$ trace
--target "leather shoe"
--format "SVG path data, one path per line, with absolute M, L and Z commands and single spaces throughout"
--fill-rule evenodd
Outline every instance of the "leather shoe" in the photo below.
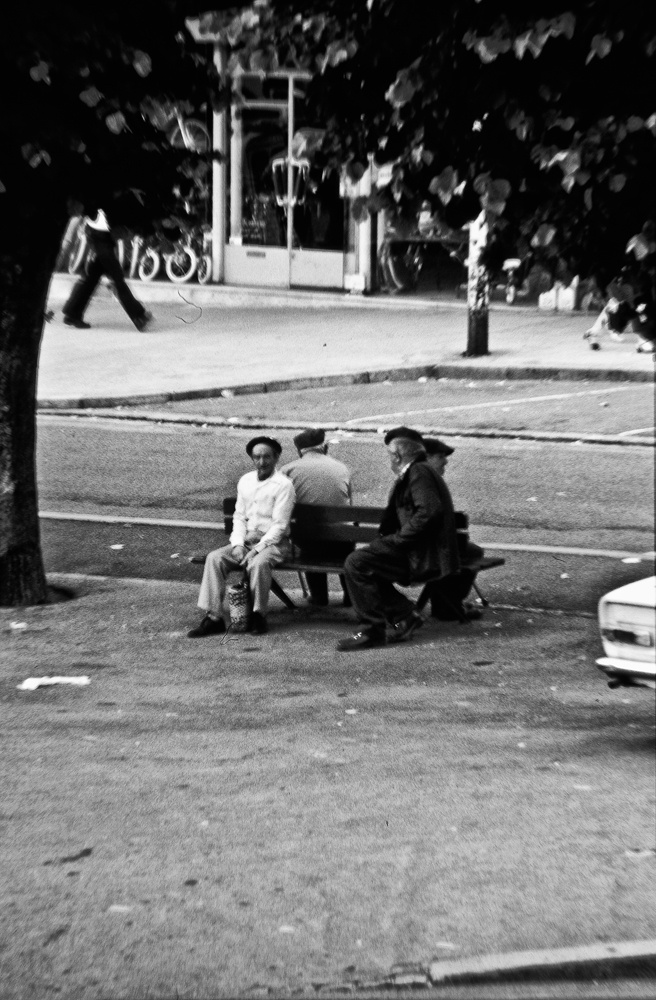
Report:
M 191 638 L 204 637 L 225 632 L 226 628 L 225 623 L 223 619 L 215 620 L 207 615 L 202 620 L 199 625 L 189 631 L 186 635 Z
M 253 611 L 251 617 L 250 627 L 249 631 L 253 634 L 258 635 L 264 634 L 268 632 L 268 625 L 265 616 L 258 612 Z
M 144 311 L 144 314 L 140 317 L 134 320 L 133 319 L 134 324 L 139 332 L 144 332 L 147 327 L 151 322 L 154 318 L 152 313 L 148 311 Z
M 347 638 L 340 640 L 337 645 L 338 651 L 352 651 L 369 648 L 384 646 L 387 640 L 384 632 L 377 630 L 362 630 Z
M 91 325 L 83 320 L 65 316 L 64 317 L 63 321 L 65 325 L 75 328 L 80 329 L 90 329 Z
M 390 629 L 388 642 L 392 643 L 407 640 L 414 632 L 424 624 L 423 619 L 416 611 L 412 611 L 409 615 L 392 625 Z

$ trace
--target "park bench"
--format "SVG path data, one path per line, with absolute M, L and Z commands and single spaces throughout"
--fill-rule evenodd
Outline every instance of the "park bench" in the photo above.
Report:
M 385 508 L 366 506 L 335 506 L 312 504 L 295 504 L 291 524 L 291 538 L 294 555 L 276 567 L 277 571 L 289 571 L 298 573 L 303 591 L 307 597 L 306 585 L 302 574 L 309 572 L 343 574 L 343 561 L 326 560 L 310 561 L 300 558 L 299 551 L 304 547 L 328 544 L 332 542 L 360 544 L 370 542 L 379 537 L 379 527 Z M 469 540 L 469 518 L 464 512 L 455 512 L 459 551 L 462 565 L 476 574 L 505 564 L 505 559 L 498 557 L 467 558 L 467 544 Z M 224 528 L 227 538 L 232 534 L 236 497 L 223 499 Z M 297 606 L 274 577 L 271 587 L 273 593 L 291 610 Z M 440 578 L 436 577 L 423 582 L 423 588 L 416 604 L 417 610 L 421 611 L 430 598 L 431 585 Z M 489 603 L 474 581 L 473 586 L 484 607 Z M 200 554 L 192 557 L 191 562 L 204 563 L 206 555 Z M 462 615 L 460 620 L 468 620 Z

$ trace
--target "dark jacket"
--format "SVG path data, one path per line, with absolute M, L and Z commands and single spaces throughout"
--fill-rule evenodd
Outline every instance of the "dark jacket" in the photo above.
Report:
M 460 569 L 453 503 L 447 486 L 443 479 L 422 457 L 413 462 L 393 487 L 380 526 L 381 538 L 370 544 L 371 551 L 390 551 L 401 552 L 407 556 L 409 579 L 419 581 L 438 574 L 444 576 L 455 573 Z

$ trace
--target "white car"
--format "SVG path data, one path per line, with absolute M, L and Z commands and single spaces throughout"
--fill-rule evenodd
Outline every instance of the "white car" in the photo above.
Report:
M 604 595 L 599 602 L 599 623 L 605 656 L 596 661 L 598 667 L 608 675 L 610 688 L 626 685 L 647 687 L 656 690 L 656 575 L 621 587 Z

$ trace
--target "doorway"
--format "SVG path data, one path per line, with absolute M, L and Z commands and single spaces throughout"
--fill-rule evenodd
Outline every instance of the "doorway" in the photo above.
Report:
M 344 288 L 345 203 L 337 174 L 325 175 L 314 164 L 314 152 L 320 143 L 323 132 L 313 119 L 305 98 L 309 74 L 293 71 L 265 75 L 244 73 L 235 78 L 235 98 L 231 111 L 229 215 L 230 227 L 228 243 L 225 249 L 225 281 L 230 284 L 282 287 Z

